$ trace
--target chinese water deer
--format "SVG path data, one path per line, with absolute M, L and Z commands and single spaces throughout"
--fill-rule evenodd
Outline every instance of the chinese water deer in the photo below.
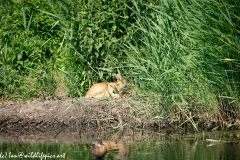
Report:
M 122 77 L 117 74 L 114 74 L 117 80 L 116 82 L 103 82 L 95 84 L 90 88 L 86 94 L 85 98 L 101 98 L 105 97 L 120 98 L 120 95 L 125 94 L 125 92 L 123 90 L 126 84 L 126 80 Z

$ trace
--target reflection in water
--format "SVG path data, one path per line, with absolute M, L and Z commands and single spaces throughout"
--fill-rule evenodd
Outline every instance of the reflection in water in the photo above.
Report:
M 239 132 L 234 134 L 222 135 L 207 135 L 187 136 L 179 138 L 173 139 L 174 138 L 162 140 L 158 138 L 154 138 L 147 140 L 136 140 L 129 143 L 123 142 L 107 141 L 103 141 L 109 152 L 105 155 L 104 160 L 153 160 L 151 159 L 160 160 L 171 160 L 176 159 L 193 160 L 197 159 L 202 160 L 224 160 L 238 160 L 240 156 L 240 143 Z M 66 143 L 62 144 L 52 143 L 43 143 L 45 144 L 37 143 L 22 144 L 14 143 L 8 143 L 4 143 L 0 143 L 0 159 L 10 159 L 9 155 L 15 156 L 13 160 L 24 159 L 16 156 L 20 153 L 27 155 L 31 153 L 37 153 L 46 155 L 51 156 L 51 155 L 58 156 L 56 155 L 67 156 L 62 158 L 58 158 L 56 159 L 79 160 L 89 160 L 94 159 L 89 152 L 90 144 L 82 144 Z
M 118 152 L 118 154 L 122 157 L 127 157 L 129 152 L 129 148 L 128 150 L 127 145 L 123 144 L 123 142 L 111 141 L 103 141 L 103 143 L 107 148 L 108 151 L 113 151 Z
M 106 147 L 102 142 L 100 139 L 96 139 L 98 140 L 95 140 L 94 144 L 91 145 L 89 149 L 90 153 L 94 156 L 92 157 L 95 157 L 95 159 L 101 159 L 105 156 L 107 152 L 107 148 Z

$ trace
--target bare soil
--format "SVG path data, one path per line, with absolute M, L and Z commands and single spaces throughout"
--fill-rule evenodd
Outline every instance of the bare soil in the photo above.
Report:
M 170 118 L 154 118 L 147 116 L 144 112 L 142 113 L 131 108 L 132 102 L 120 99 L 121 100 L 111 100 L 101 101 L 94 99 L 81 99 L 47 100 L 37 99 L 30 102 L 20 103 L 13 103 L 9 102 L 0 104 L 0 140 L 7 139 L 14 141 L 24 139 L 30 141 L 36 141 L 36 137 L 43 141 L 56 140 L 56 137 L 61 136 L 60 141 L 69 141 L 73 142 L 81 136 L 94 137 L 99 137 L 109 136 L 110 133 L 119 132 L 127 137 L 131 137 L 137 135 L 155 133 L 163 134 L 196 132 L 196 126 L 198 132 L 205 131 L 209 131 L 215 129 L 233 130 L 240 129 L 240 121 L 238 116 L 232 117 L 219 115 L 219 113 L 209 113 L 195 114 L 191 120 L 186 113 L 180 113 L 178 114 L 170 113 Z M 72 140 L 69 139 L 71 136 Z

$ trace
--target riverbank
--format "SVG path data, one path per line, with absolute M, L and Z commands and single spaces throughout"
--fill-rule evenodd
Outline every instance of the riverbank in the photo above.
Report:
M 222 130 L 240 130 L 240 121 L 239 114 L 231 116 L 226 113 L 212 112 L 198 113 L 193 110 L 189 114 L 185 112 L 171 112 L 159 113 L 155 112 L 149 113 L 143 109 L 144 105 L 132 100 L 126 99 L 113 100 L 79 99 L 51 100 L 36 99 L 36 100 L 23 103 L 15 103 L 9 102 L 0 104 L 0 129 L 1 134 L 13 135 L 52 132 L 57 133 L 66 130 L 81 132 L 102 131 L 112 132 L 117 130 L 122 131 L 129 130 L 154 132 L 164 134 L 173 134 L 177 133 L 181 134 L 207 131 Z M 150 110 L 149 106 L 145 106 L 148 110 Z

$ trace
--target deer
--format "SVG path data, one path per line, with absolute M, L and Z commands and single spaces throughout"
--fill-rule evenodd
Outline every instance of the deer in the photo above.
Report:
M 89 99 L 90 98 L 100 98 L 109 97 L 118 99 L 122 96 L 120 95 L 126 94 L 124 88 L 126 85 L 126 80 L 118 74 L 114 74 L 117 80 L 116 82 L 102 82 L 94 84 L 87 92 L 85 96 L 85 98 Z

